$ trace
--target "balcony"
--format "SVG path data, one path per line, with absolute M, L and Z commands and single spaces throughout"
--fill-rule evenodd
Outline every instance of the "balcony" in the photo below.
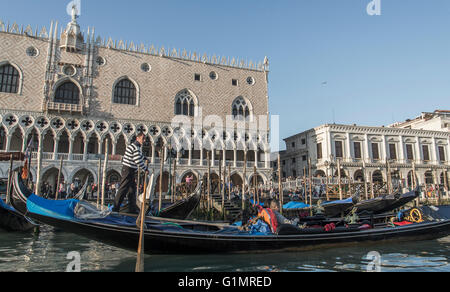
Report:
M 83 106 L 79 104 L 72 104 L 62 103 L 50 102 L 51 101 L 47 102 L 46 109 L 48 111 L 55 111 L 59 113 L 66 112 L 72 113 L 76 113 L 83 114 Z

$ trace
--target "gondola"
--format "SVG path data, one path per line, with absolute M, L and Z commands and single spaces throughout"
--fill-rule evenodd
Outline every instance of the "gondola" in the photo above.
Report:
M 402 195 L 400 194 L 393 194 L 376 197 L 372 199 L 360 201 L 353 206 L 357 209 L 357 214 L 379 214 L 391 211 L 401 207 L 410 201 L 414 199 L 417 192 L 413 191 Z
M 333 218 L 337 216 L 340 216 L 347 213 L 357 203 L 358 199 L 358 194 L 352 197 L 344 200 L 331 201 L 320 204 L 320 207 L 323 208 L 323 216 L 329 218 Z M 300 202 L 290 202 L 284 206 L 284 211 L 288 217 L 296 217 L 300 214 L 310 210 L 310 206 Z
M 162 209 L 160 212 L 156 213 L 156 216 L 162 218 L 178 219 L 181 220 L 188 218 L 192 213 L 198 206 L 200 202 L 201 198 L 202 182 L 199 182 L 194 192 L 189 196 L 167 207 Z
M 431 239 L 444 237 L 450 234 L 450 220 L 445 218 L 440 220 L 430 220 L 426 222 L 396 227 L 388 225 L 378 226 L 374 228 L 359 227 L 337 228 L 331 231 L 325 231 L 321 228 L 302 229 L 289 225 L 281 225 L 277 234 L 258 235 L 250 233 L 231 226 L 207 225 L 198 224 L 194 222 L 187 223 L 161 222 L 146 223 L 146 228 L 144 232 L 144 251 L 148 254 L 182 254 L 193 253 L 197 254 L 214 253 L 239 253 L 273 251 L 284 251 L 301 250 L 307 248 L 365 242 L 386 241 L 401 241 L 415 239 Z M 82 220 L 76 217 L 73 210 L 73 202 L 51 201 L 38 197 L 30 193 L 16 176 L 14 183 L 14 194 L 16 198 L 23 199 L 29 216 L 38 221 L 84 237 L 118 247 L 135 251 L 139 238 L 139 230 L 134 223 L 125 224 L 123 219 L 113 216 L 88 220 Z
M 0 228 L 1 228 L 9 232 L 26 232 L 34 230 L 38 225 L 28 218 L 19 213 L 12 207 L 5 203 L 1 197 L 0 199 Z
M 390 212 L 400 208 L 413 201 L 420 196 L 420 189 L 419 187 L 414 190 L 415 191 L 408 192 L 404 194 L 398 195 L 390 195 L 387 197 L 394 197 L 396 200 L 385 208 L 380 210 L 377 212 L 378 214 Z

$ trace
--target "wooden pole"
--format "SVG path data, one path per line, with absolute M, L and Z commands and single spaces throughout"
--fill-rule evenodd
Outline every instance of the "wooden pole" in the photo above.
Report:
M 311 217 L 313 215 L 312 200 L 312 181 L 311 160 L 309 157 L 308 162 L 308 167 L 309 185 L 309 197 L 310 209 L 310 213 Z
M 448 190 L 449 192 L 448 183 L 448 176 L 447 171 L 445 168 L 443 173 L 444 177 L 444 188 L 446 191 L 448 197 Z
M 256 190 L 257 186 L 256 188 L 257 182 L 257 175 L 256 166 L 254 166 L 253 183 L 253 191 L 254 189 L 253 197 L 254 205 L 256 202 Z
M 141 207 L 140 218 L 140 231 L 138 247 L 137 254 L 137 259 L 135 271 L 138 272 L 144 272 L 144 255 L 143 251 L 144 241 L 144 226 L 145 222 L 146 204 L 146 199 L 147 177 L 147 172 L 144 178 L 144 190 Z M 139 195 L 140 179 L 140 166 L 138 169 L 138 181 L 137 190 L 138 190 L 137 194 Z
M 228 199 L 231 200 L 231 163 L 228 167 Z
M 375 198 L 374 187 L 373 179 L 372 176 L 372 172 L 369 172 L 369 176 L 371 179 L 370 183 L 371 187 L 371 197 L 372 199 Z
M 160 158 L 160 173 L 159 190 L 159 198 L 158 211 L 160 212 L 162 208 L 162 191 L 163 177 L 164 159 L 164 151 L 161 147 L 159 154 Z
M 368 194 L 367 177 L 366 165 L 364 159 L 363 162 L 363 173 L 364 185 L 365 197 L 367 201 L 369 199 Z
M 211 152 L 207 151 L 207 165 L 208 169 L 207 178 L 207 208 L 209 212 L 211 208 L 211 166 L 210 153 Z
M 341 182 L 341 174 L 340 159 L 337 160 L 338 174 L 338 182 L 339 190 L 340 200 L 343 200 L 343 196 Z
M 11 153 L 10 158 L 10 166 L 8 172 L 7 193 L 6 191 L 6 204 L 10 204 L 11 202 L 11 195 L 12 183 L 13 165 L 13 156 Z
M 97 209 L 99 209 L 100 199 L 100 193 L 101 179 L 102 175 L 101 174 L 101 159 L 100 157 L 98 164 L 98 172 L 97 189 Z
M 63 158 L 61 155 L 60 163 L 59 172 L 58 170 L 57 186 L 56 194 L 55 199 L 58 200 L 59 194 L 60 185 L 61 179 L 60 181 L 61 177 L 63 162 Z
M 224 212 L 224 207 L 225 201 L 223 189 L 226 187 L 224 185 L 222 188 L 222 157 L 219 157 L 219 193 L 222 197 L 221 207 L 223 214 Z
M 173 204 L 176 200 L 176 173 L 177 161 L 178 160 L 174 159 L 173 169 L 172 182 L 172 192 L 171 201 Z
M 108 139 L 105 139 L 105 157 L 103 170 L 102 181 L 102 191 L 101 206 L 102 210 L 105 206 L 105 195 L 106 189 L 107 171 L 109 159 L 108 155 L 109 151 L 109 146 Z
M 245 198 L 246 180 L 246 176 L 247 158 L 247 152 L 248 151 L 244 150 L 244 162 L 243 177 L 242 194 L 242 210 L 246 209 L 245 208 Z
M 327 201 L 330 201 L 329 194 L 329 177 L 327 172 L 326 181 L 326 195 Z
M 278 180 L 279 194 L 280 208 L 280 212 L 282 215 L 283 209 L 283 192 L 281 178 L 281 156 L 282 155 L 278 154 Z

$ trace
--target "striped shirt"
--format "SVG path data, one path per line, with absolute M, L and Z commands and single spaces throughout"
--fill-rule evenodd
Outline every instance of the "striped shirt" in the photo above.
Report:
M 145 160 L 148 160 L 143 156 L 141 146 L 142 145 L 137 142 L 135 142 L 131 144 L 126 148 L 125 154 L 122 159 L 122 161 L 123 165 L 131 168 L 136 169 L 141 168 L 141 170 L 148 171 L 148 169 L 145 165 Z

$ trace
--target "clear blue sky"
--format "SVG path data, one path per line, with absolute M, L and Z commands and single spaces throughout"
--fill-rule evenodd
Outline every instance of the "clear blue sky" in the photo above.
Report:
M 438 109 L 450 109 L 450 0 L 381 0 L 382 16 L 369 16 L 366 12 L 366 7 L 371 0 L 208 0 L 168 0 L 160 1 L 144 0 L 111 1 L 101 0 L 82 0 L 82 14 L 79 21 L 83 29 L 95 25 L 97 35 L 131 41 L 204 53 L 262 61 L 265 56 L 269 57 L 271 68 L 269 88 L 271 114 L 280 115 L 281 130 L 280 137 L 283 138 L 325 123 L 338 123 L 368 125 L 385 125 L 417 116 L 422 112 Z M 66 24 L 70 18 L 65 12 L 69 0 L 0 0 L 0 19 L 21 24 L 44 25 L 48 27 L 51 19 Z

